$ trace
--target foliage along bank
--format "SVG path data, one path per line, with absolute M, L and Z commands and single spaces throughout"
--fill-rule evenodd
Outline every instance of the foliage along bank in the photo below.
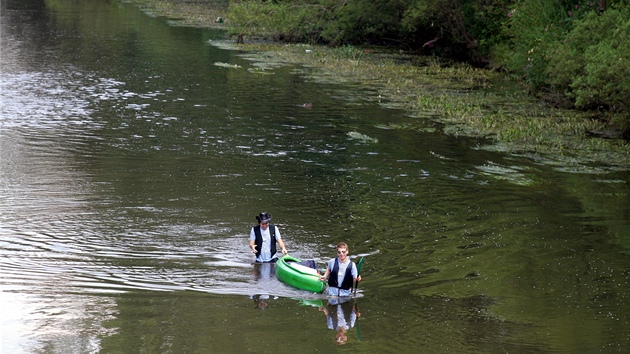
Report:
M 228 16 L 232 33 L 240 35 L 267 36 L 276 40 L 293 43 L 314 43 L 334 46 L 345 45 L 377 45 L 393 47 L 414 53 L 444 57 L 505 71 L 523 81 L 532 92 L 560 107 L 580 109 L 593 112 L 595 116 L 606 121 L 615 133 L 630 140 L 630 19 L 630 7 L 627 0 L 318 0 L 231 0 Z
M 336 47 L 304 44 L 280 45 L 250 39 L 263 37 L 282 39 L 276 31 L 270 31 L 266 21 L 271 21 L 263 7 L 257 7 L 260 18 L 244 27 L 236 24 L 246 21 L 244 14 L 234 14 L 239 7 L 269 5 L 259 1 L 240 2 L 224 0 L 130 0 L 146 10 L 184 25 L 227 29 L 233 33 L 246 35 L 244 50 L 261 53 L 263 58 L 271 58 L 275 61 L 301 64 L 322 69 L 318 74 L 341 80 L 358 81 L 378 91 L 378 97 L 415 114 L 428 115 L 445 124 L 444 132 L 448 134 L 490 137 L 502 151 L 548 156 L 556 163 L 578 166 L 604 163 L 626 169 L 630 162 L 630 145 L 626 139 L 602 139 L 597 137 L 620 137 L 620 129 L 611 128 L 610 121 L 595 118 L 593 113 L 559 109 L 531 101 L 525 91 L 502 90 L 503 85 L 494 79 L 505 76 L 497 70 L 478 69 L 464 63 L 444 66 L 438 51 L 431 52 L 426 48 L 414 52 L 431 56 L 417 55 L 409 48 L 401 55 L 378 48 L 364 47 L 355 42 L 339 42 Z M 415 126 L 391 126 L 390 129 L 423 129 Z M 462 84 L 467 88 L 464 95 L 452 87 Z M 505 54 L 511 48 L 506 45 L 502 48 Z M 489 50 L 488 58 L 496 57 Z M 431 45 L 438 46 L 438 40 Z M 391 46 L 395 44 L 382 42 Z M 326 43 L 319 40 L 315 43 Z

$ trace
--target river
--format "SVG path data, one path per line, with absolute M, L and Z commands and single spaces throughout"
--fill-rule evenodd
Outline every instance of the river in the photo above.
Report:
M 214 30 L 176 27 L 118 1 L 10 0 L 2 1 L 0 99 L 0 301 L 2 317 L 1 353 L 240 353 L 244 352 L 475 353 L 623 353 L 630 347 L 630 178 L 626 170 L 594 169 L 587 173 L 545 164 L 539 160 L 480 149 L 485 140 L 444 135 L 438 124 L 377 103 L 364 88 L 314 79 L 314 70 L 288 65 L 271 66 L 237 50 L 226 50 L 221 44 L 225 34 Z M 246 239 L 260 211 L 270 212 L 292 256 L 317 260 L 319 266 L 334 256 L 337 242 L 349 243 L 352 260 L 365 259 L 358 296 L 342 306 L 329 305 L 325 297 L 293 289 L 275 279 L 271 265 L 255 265 Z M 346 342 L 340 345 L 325 313 L 350 322 Z M 410 124 L 428 129 L 389 129 Z

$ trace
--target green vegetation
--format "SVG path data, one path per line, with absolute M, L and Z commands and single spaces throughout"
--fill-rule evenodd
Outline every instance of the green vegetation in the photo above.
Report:
M 122 0 L 136 4 L 147 12 L 155 15 L 171 19 L 174 24 L 184 26 L 211 28 L 227 28 L 228 23 L 224 19 L 228 9 L 229 0 Z
M 630 54 L 630 7 L 625 1 L 509 0 L 362 0 L 346 1 L 324 0 L 231 0 L 132 0 L 168 17 L 182 18 L 190 24 L 209 27 L 226 26 L 230 34 L 247 38 L 244 48 L 275 60 L 302 64 L 322 69 L 319 74 L 335 80 L 359 82 L 379 91 L 378 99 L 408 110 L 413 114 L 446 123 L 445 133 L 489 137 L 497 142 L 496 147 L 510 151 L 543 153 L 571 163 L 576 160 L 625 166 L 630 165 L 630 79 L 628 61 Z M 527 90 L 500 89 L 498 82 L 507 75 Z M 262 44 L 264 37 L 293 45 Z M 217 23 L 216 16 L 225 16 L 225 23 Z M 397 127 L 397 129 L 422 129 L 418 127 Z M 537 96 L 544 102 L 532 100 Z
M 532 92 L 557 105 L 596 112 L 616 129 L 630 137 L 630 68 L 628 61 L 630 54 L 630 8 L 625 1 L 535 0 L 510 1 L 506 0 L 364 0 L 346 1 L 324 0 L 243 0 L 230 2 L 231 33 L 243 35 L 265 36 L 285 42 L 334 45 L 384 45 L 399 48 L 419 54 L 426 54 L 468 62 L 474 65 L 503 69 L 523 81 Z
M 612 127 L 625 132 L 626 138 L 630 137 L 630 70 L 628 59 L 630 55 L 630 7 L 623 2 L 613 2 L 606 8 L 606 1 L 581 1 L 571 2 L 559 0 L 526 0 L 518 3 L 511 12 L 511 20 L 505 32 L 509 35 L 510 40 L 495 46 L 495 54 L 493 58 L 495 65 L 504 65 L 511 73 L 524 79 L 531 91 L 556 104 L 606 114 L 600 116 L 608 120 Z
M 231 1 L 229 17 L 232 21 L 232 32 L 242 34 L 265 35 L 287 42 L 300 42 L 334 45 L 388 45 L 425 54 L 429 53 L 468 60 L 480 64 L 487 64 L 487 56 L 493 43 L 503 36 L 501 29 L 511 1 L 501 0 L 496 1 L 420 0 L 363 0 L 347 1 L 325 0 L 277 0 L 273 1 L 255 0 Z

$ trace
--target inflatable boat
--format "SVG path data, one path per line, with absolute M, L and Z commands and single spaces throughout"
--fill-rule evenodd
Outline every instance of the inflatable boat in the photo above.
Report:
M 319 293 L 323 292 L 326 289 L 327 285 L 325 281 L 320 280 L 321 274 L 315 269 L 302 264 L 300 264 L 300 260 L 289 255 L 285 255 L 276 262 L 276 266 L 275 273 L 277 278 L 288 285 L 303 290 Z

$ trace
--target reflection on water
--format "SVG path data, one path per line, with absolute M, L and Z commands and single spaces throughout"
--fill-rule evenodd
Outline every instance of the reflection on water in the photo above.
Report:
M 628 176 L 623 173 L 595 176 L 559 173 L 533 161 L 476 150 L 479 142 L 389 126 L 418 126 L 418 120 L 395 110 L 379 108 L 358 88 L 308 81 L 309 70 L 273 65 L 261 76 L 254 58 L 207 44 L 221 34 L 201 30 L 169 27 L 123 4 L 94 1 L 46 1 L 31 11 L 15 11 L 16 2 L 3 3 L 0 129 L 0 282 L 4 352 L 17 352 L 314 351 L 340 351 L 320 309 L 336 312 L 348 339 L 343 348 L 366 352 L 596 352 L 622 352 L 630 344 Z M 340 241 L 349 243 L 352 257 L 366 257 L 359 294 L 361 310 L 331 309 L 326 298 L 287 287 L 275 278 L 272 264 L 257 265 L 247 247 L 247 233 L 261 209 L 272 212 L 291 254 L 324 264 Z M 278 329 L 284 334 L 282 346 L 276 340 Z
M 114 319 L 119 313 L 113 298 L 73 294 L 62 291 L 58 292 L 53 290 L 42 294 L 31 294 L 24 298 L 24 294 L 30 292 L 9 287 L 3 287 L 0 297 L 2 304 L 2 314 L 3 336 L 2 349 L 4 353 L 39 352 L 41 343 L 46 342 L 50 348 L 58 348 L 53 351 L 60 351 L 76 353 L 96 352 L 101 348 L 98 338 L 115 334 L 114 330 L 102 327 L 103 323 Z
M 335 342 L 340 345 L 345 345 L 348 341 L 348 331 L 357 325 L 360 314 L 355 302 L 349 300 L 344 302 L 332 301 L 325 307 L 323 306 L 319 308 L 326 316 L 328 330 L 329 329 L 336 331 L 335 338 Z M 357 333 L 358 339 L 360 342 L 360 331 L 357 326 Z

